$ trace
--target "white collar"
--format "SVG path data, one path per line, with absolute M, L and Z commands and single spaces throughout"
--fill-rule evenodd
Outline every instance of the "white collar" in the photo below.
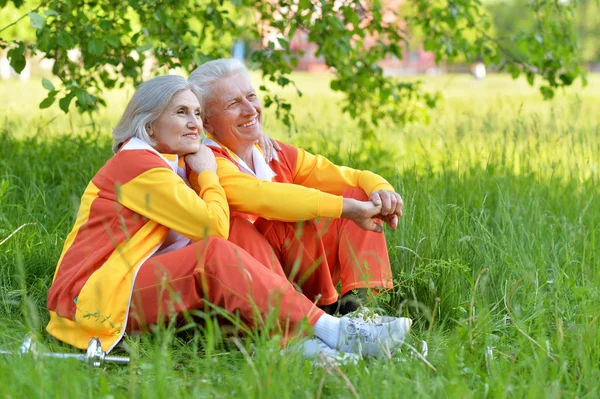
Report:
M 174 154 L 162 154 L 157 151 L 144 141 L 136 137 L 133 137 L 120 148 L 119 151 L 134 150 L 148 150 L 153 152 L 159 155 L 171 168 L 174 172 L 178 173 L 178 165 L 179 159 L 178 155 Z
M 212 138 L 208 137 L 202 140 L 203 145 L 218 147 L 225 149 L 232 157 L 239 167 L 243 169 L 247 173 L 259 179 L 263 180 L 272 181 L 272 178 L 276 176 L 276 174 L 270 167 L 264 158 L 262 153 L 257 146 L 252 146 L 252 154 L 255 171 L 254 171 L 236 154 Z M 276 152 L 273 159 L 278 160 Z

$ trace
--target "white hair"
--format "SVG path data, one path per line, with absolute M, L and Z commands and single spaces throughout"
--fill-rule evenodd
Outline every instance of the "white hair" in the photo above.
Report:
M 164 75 L 153 78 L 139 86 L 134 95 L 128 104 L 118 124 L 113 130 L 113 152 L 116 153 L 124 142 L 130 138 L 135 137 L 140 139 L 152 146 L 157 144 L 148 134 L 147 127 L 156 121 L 167 106 L 172 98 L 178 93 L 185 90 L 191 90 L 200 102 L 201 96 L 199 90 L 183 77 L 174 75 Z
M 245 74 L 249 79 L 249 72 L 245 65 L 239 60 L 231 58 L 222 58 L 205 63 L 194 70 L 190 75 L 188 79 L 200 92 L 201 96 L 201 111 L 203 116 L 208 116 L 209 110 L 206 104 L 213 98 L 212 87 L 218 80 L 232 76 L 240 73 Z

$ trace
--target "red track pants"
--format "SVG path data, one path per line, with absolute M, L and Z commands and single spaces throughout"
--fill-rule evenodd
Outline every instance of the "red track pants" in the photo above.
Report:
M 255 221 L 254 226 L 269 242 L 288 279 L 298 287 L 308 299 L 320 305 L 330 305 L 338 299 L 336 285 L 341 282 L 341 295 L 357 288 L 371 288 L 377 291 L 393 288 L 391 268 L 384 234 L 364 230 L 348 219 L 322 219 L 318 222 L 313 220 L 300 223 L 273 221 L 260 218 Z M 245 234 L 237 234 L 229 240 L 246 249 L 258 240 L 248 226 L 244 224 Z M 364 201 L 368 200 L 368 196 L 361 189 L 350 189 L 343 192 L 344 197 Z M 270 262 L 272 269 L 277 267 Z
M 205 300 L 230 312 L 238 312 L 243 321 L 250 325 L 260 325 L 257 316 L 263 319 L 278 306 L 280 326 L 287 326 L 292 333 L 296 331 L 305 318 L 312 327 L 323 313 L 307 297 L 296 291 L 293 285 L 286 279 L 267 242 L 260 234 L 256 233 L 258 241 L 248 243 L 247 248 L 253 251 L 254 257 L 227 240 L 213 237 L 192 244 L 184 248 L 150 258 L 140 269 L 136 277 L 127 328 L 129 332 L 147 330 L 147 326 L 166 322 L 165 318 L 177 317 L 187 309 L 204 309 Z M 232 224 L 232 237 L 236 242 L 243 239 L 237 235 L 246 233 L 251 223 L 240 218 L 235 218 Z

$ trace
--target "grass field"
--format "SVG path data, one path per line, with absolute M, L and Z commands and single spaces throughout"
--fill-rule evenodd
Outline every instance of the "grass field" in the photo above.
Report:
M 171 329 L 124 341 L 133 361 L 129 367 L 88 368 L 76 361 L 0 356 L 0 396 L 16 398 L 43 397 L 261 397 L 291 398 L 356 397 L 390 398 L 403 397 L 600 397 L 600 76 L 591 76 L 587 89 L 574 88 L 549 104 L 525 83 L 497 75 L 478 82 L 465 75 L 428 78 L 425 85 L 442 91 L 444 98 L 428 125 L 382 126 L 376 143 L 363 143 L 352 122 L 338 113 L 337 96 L 328 91 L 325 76 L 297 75 L 304 97 L 292 99 L 299 127 L 298 133 L 287 131 L 267 112 L 265 129 L 275 137 L 326 155 L 336 162 L 378 172 L 392 182 L 405 200 L 405 215 L 396 231 L 386 231 L 396 286 L 392 296 L 382 305 L 389 314 L 410 315 L 415 320 L 408 344 L 416 347 L 421 339 L 429 342 L 428 364 L 412 355 L 408 345 L 399 356 L 329 369 L 315 367 L 295 354 L 280 356 L 278 342 L 259 332 L 237 344 L 221 340 L 214 328 L 197 326 L 180 335 Z M 0 349 L 17 349 L 24 334 L 33 329 L 49 350 L 72 351 L 44 333 L 46 295 L 63 242 L 72 225 L 80 196 L 88 181 L 111 154 L 110 132 L 132 91 L 109 92 L 111 106 L 92 121 L 75 114 L 65 116 L 55 109 L 41 111 L 36 107 L 45 95 L 40 83 L 0 82 L 0 341 Z

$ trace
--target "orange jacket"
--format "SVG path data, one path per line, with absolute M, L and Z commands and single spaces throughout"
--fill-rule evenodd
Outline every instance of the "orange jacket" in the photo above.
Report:
M 88 185 L 82 197 L 75 224 L 64 245 L 48 295 L 50 318 L 47 331 L 60 340 L 82 349 L 86 348 L 90 337 L 100 337 L 104 351 L 111 350 L 124 334 L 135 276 L 143 262 L 157 252 L 165 242 L 166 237 L 178 236 L 184 243 L 210 236 L 228 237 L 229 228 L 229 209 L 218 176 L 210 171 L 196 175 L 195 186 L 200 188 L 200 197 L 186 183 L 183 160 L 174 155 L 160 154 L 141 140 L 135 138 L 130 140 L 101 168 Z

